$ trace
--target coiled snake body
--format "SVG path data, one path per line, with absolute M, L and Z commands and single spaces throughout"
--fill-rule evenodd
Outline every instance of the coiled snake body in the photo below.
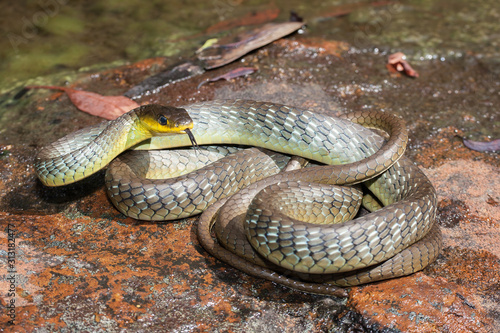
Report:
M 334 286 L 349 286 L 408 274 L 420 270 L 434 260 L 440 251 L 441 242 L 439 228 L 435 226 L 436 198 L 435 190 L 424 174 L 403 155 L 407 139 L 405 127 L 397 117 L 375 111 L 352 113 L 341 119 L 281 105 L 250 101 L 237 100 L 204 102 L 179 109 L 150 105 L 139 108 L 113 121 L 82 130 L 59 140 L 41 150 L 34 166 L 43 184 L 54 186 L 63 185 L 87 176 L 101 168 L 127 148 L 133 147 L 138 150 L 119 156 L 108 168 L 106 179 L 110 199 L 120 211 L 132 217 L 147 220 L 175 219 L 203 212 L 198 225 L 198 235 L 201 243 L 209 253 L 245 272 L 309 292 L 345 295 L 344 291 Z M 282 172 L 268 155 L 256 149 L 239 151 L 221 161 L 208 164 L 220 157 L 218 151 L 193 149 L 164 157 L 163 153 L 142 150 L 191 146 L 194 137 L 199 145 L 226 144 L 251 145 L 327 164 L 295 169 L 292 163 Z M 166 163 L 175 169 L 181 164 L 189 171 L 203 167 L 194 173 L 173 170 L 177 178 L 166 183 L 153 170 L 153 166 L 164 167 Z M 364 196 L 364 206 L 374 212 L 343 223 L 357 213 L 359 201 L 363 196 L 359 186 L 339 187 L 335 185 L 350 185 L 362 183 L 374 196 Z M 380 128 L 391 134 L 387 142 L 379 135 L 363 126 Z M 214 225 L 217 241 L 210 234 Z M 186 110 L 193 122 L 185 120 Z

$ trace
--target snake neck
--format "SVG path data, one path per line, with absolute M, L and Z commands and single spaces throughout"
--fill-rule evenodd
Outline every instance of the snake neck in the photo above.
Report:
M 140 142 L 149 138 L 153 135 L 142 126 L 139 117 L 133 112 L 132 112 L 100 126 L 101 132 L 92 133 L 87 137 L 82 138 L 69 136 L 65 137 L 42 149 L 39 153 L 35 162 L 35 169 L 41 181 L 48 186 L 59 186 L 74 182 L 84 178 L 98 171 L 103 168 L 113 159 L 122 152 Z M 60 170 L 59 165 L 65 165 L 64 170 Z
M 146 129 L 142 125 L 140 120 L 137 115 L 131 115 L 130 119 L 124 124 L 122 128 L 124 135 L 118 139 L 122 141 L 122 151 L 128 149 L 137 144 L 152 137 L 152 133 Z M 120 131 L 118 130 L 118 136 Z
M 105 166 L 120 153 L 141 142 L 152 137 L 151 132 L 145 129 L 141 124 L 140 118 L 133 112 L 112 121 L 111 120 L 100 135 L 98 135 L 92 143 L 82 149 L 82 154 L 87 155 L 100 150 L 100 168 Z

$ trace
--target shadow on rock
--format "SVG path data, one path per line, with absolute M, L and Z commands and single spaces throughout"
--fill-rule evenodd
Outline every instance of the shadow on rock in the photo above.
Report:
M 35 176 L 29 177 L 25 183 L 12 186 L 10 192 L 3 197 L 0 202 L 0 209 L 6 212 L 16 214 L 30 214 L 45 215 L 54 214 L 62 211 L 72 203 L 92 194 L 104 185 L 104 170 L 76 183 L 59 187 L 45 187 Z

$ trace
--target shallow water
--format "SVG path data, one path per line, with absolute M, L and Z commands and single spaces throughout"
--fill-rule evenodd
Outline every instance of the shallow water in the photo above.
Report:
M 468 52 L 486 57 L 498 57 L 500 47 L 500 11 L 495 0 L 453 1 L 403 1 L 384 6 L 374 6 L 365 1 L 359 1 L 359 6 L 349 5 L 350 1 L 273 1 L 246 1 L 238 0 L 182 1 L 178 0 L 158 1 L 92 1 L 42 0 L 37 2 L 21 1 L 0 4 L 2 38 L 0 42 L 0 87 L 17 79 L 25 79 L 60 71 L 116 61 L 133 61 L 154 56 L 172 56 L 183 50 L 199 46 L 207 35 L 192 38 L 218 22 L 242 16 L 250 12 L 258 13 L 275 8 L 280 8 L 279 19 L 285 20 L 292 9 L 308 22 L 307 34 L 311 36 L 346 41 L 362 50 L 412 50 L 409 56 L 415 59 L 446 59 L 459 57 Z M 339 18 L 332 18 L 326 16 L 344 9 L 353 11 L 349 15 Z
M 72 72 L 93 66 L 97 69 L 157 56 L 186 57 L 217 33 L 206 33 L 206 29 L 221 21 L 227 21 L 253 13 L 258 14 L 279 9 L 278 21 L 286 21 L 292 9 L 308 22 L 303 37 L 347 42 L 351 47 L 342 57 L 370 74 L 363 77 L 352 77 L 352 71 L 327 64 L 311 72 L 312 79 L 324 83 L 332 95 L 344 92 L 348 95 L 359 88 L 364 93 L 351 104 L 349 100 L 345 106 L 351 108 L 357 105 L 375 105 L 382 100 L 387 108 L 400 113 L 411 122 L 424 121 L 434 133 L 451 124 L 475 140 L 500 137 L 499 113 L 495 106 L 500 103 L 500 8 L 495 0 L 440 0 L 385 2 L 360 1 L 355 3 L 348 1 L 247 1 L 237 0 L 183 1 L 179 0 L 159 1 L 91 1 L 41 0 L 37 2 L 23 1 L 0 4 L 1 26 L 4 38 L 0 39 L 0 91 L 9 91 L 17 81 L 20 87 L 26 80 L 41 76 L 69 73 L 67 77 L 61 76 L 59 81 L 70 81 Z M 415 80 L 380 80 L 381 76 L 386 75 L 385 67 L 372 65 L 379 56 L 381 64 L 389 53 L 403 51 L 413 66 L 420 70 L 421 77 Z M 307 69 L 311 67 L 311 58 L 302 63 L 295 58 L 281 65 Z M 342 11 L 351 13 L 337 17 L 331 16 Z M 397 89 L 405 93 L 394 94 Z M 298 84 L 304 77 L 297 77 Z

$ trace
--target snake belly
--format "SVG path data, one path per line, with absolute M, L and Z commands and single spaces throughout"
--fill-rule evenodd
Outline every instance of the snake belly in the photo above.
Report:
M 185 206 L 190 206 L 193 214 L 205 210 L 200 219 L 198 234 L 201 243 L 208 252 L 242 271 L 309 292 L 343 294 L 331 285 L 349 286 L 404 275 L 420 270 L 435 259 L 441 247 L 439 229 L 435 226 L 436 198 L 435 190 L 422 172 L 403 156 L 407 139 L 405 126 L 396 117 L 373 111 L 353 113 L 342 119 L 277 104 L 241 100 L 206 102 L 185 106 L 194 123 L 192 132 L 199 145 L 228 144 L 256 146 L 287 154 L 300 156 L 326 165 L 295 170 L 252 178 L 247 187 L 224 192 L 225 184 L 215 197 L 215 204 L 197 196 L 190 198 Z M 277 211 L 266 208 L 265 204 L 274 201 L 273 193 L 290 194 L 301 191 L 302 186 L 310 187 L 306 192 L 326 193 L 323 187 L 335 184 L 350 185 L 363 182 L 384 207 L 360 218 L 340 224 L 318 225 L 287 217 L 277 203 Z M 206 177 L 190 175 L 189 186 L 169 192 L 169 202 L 158 199 L 147 201 L 154 196 L 160 197 L 164 190 L 159 190 L 157 184 L 134 178 L 122 183 L 111 176 L 106 176 L 114 185 L 110 186 L 110 198 L 116 197 L 130 206 L 121 212 L 133 211 L 132 217 L 152 220 L 179 218 L 179 205 L 172 204 L 188 187 L 195 192 L 206 193 Z M 135 146 L 139 150 L 173 148 L 191 145 L 189 139 L 183 135 L 155 137 Z M 391 135 L 384 145 L 384 138 L 363 126 L 382 128 Z M 246 158 L 243 152 L 233 163 L 238 167 Z M 211 235 L 212 227 L 216 229 L 217 241 Z M 141 193 L 143 199 L 136 199 L 133 193 Z M 201 208 L 193 208 L 193 203 L 201 203 Z M 307 195 L 300 200 L 312 200 Z M 98 137 L 98 129 L 91 134 Z M 126 164 L 135 163 L 133 157 Z M 114 173 L 112 165 L 107 173 Z M 219 165 L 219 170 L 226 167 Z

